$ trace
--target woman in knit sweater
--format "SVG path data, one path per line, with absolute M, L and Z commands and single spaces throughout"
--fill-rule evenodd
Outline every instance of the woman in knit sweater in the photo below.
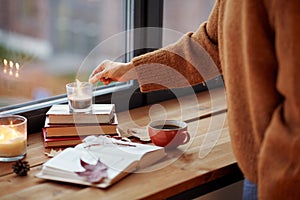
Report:
M 234 152 L 239 165 L 246 178 L 245 185 L 254 188 L 254 194 L 257 185 L 259 199 L 300 199 L 300 86 L 297 79 L 300 75 L 300 61 L 298 57 L 300 53 L 300 43 L 298 38 L 300 34 L 300 1 L 296 0 L 285 1 L 279 0 L 218 0 L 215 5 L 207 22 L 201 25 L 196 32 L 186 34 L 176 43 L 167 47 L 135 58 L 130 63 L 120 63 L 109 61 L 105 61 L 98 66 L 91 75 L 90 82 L 101 81 L 108 85 L 111 81 L 126 81 L 134 79 L 138 79 L 142 93 L 167 88 L 162 84 L 155 84 L 159 80 L 163 81 L 167 79 L 166 87 L 182 87 L 200 83 L 216 76 L 220 73 L 223 74 L 226 88 L 230 134 Z M 197 51 L 194 47 L 195 42 L 204 48 L 214 62 L 216 67 L 210 70 L 205 66 L 195 66 L 188 58 L 194 58 Z M 187 80 L 179 84 L 169 78 L 170 74 L 162 72 L 170 68 L 184 76 Z M 197 58 L 201 60 L 203 52 L 200 51 Z M 184 56 L 177 53 L 182 52 Z M 155 77 L 149 75 L 154 73 Z M 155 82 L 150 80 L 155 78 Z

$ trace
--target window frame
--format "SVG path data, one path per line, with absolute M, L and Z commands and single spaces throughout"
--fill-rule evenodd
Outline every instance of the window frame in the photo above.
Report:
M 28 119 L 27 124 L 28 133 L 40 132 L 44 125 L 45 121 L 46 113 L 53 104 L 67 104 L 67 98 L 66 94 L 61 94 L 63 95 L 59 95 L 40 100 L 36 100 L 24 103 L 7 106 L 0 108 L 0 115 L 5 115 L 16 114 L 24 116 Z M 111 96 L 113 92 L 119 92 L 118 96 L 126 95 L 127 91 L 134 87 L 137 87 L 137 83 L 134 81 L 130 81 L 126 83 L 117 83 L 94 91 L 94 97 L 95 103 L 111 103 Z M 134 13 L 133 8 L 131 4 L 133 5 L 133 0 L 123 0 L 124 13 L 123 11 L 124 26 L 123 29 L 127 30 L 132 28 L 133 24 L 126 22 L 128 19 L 132 19 L 135 17 L 130 14 Z M 129 108 L 137 107 L 141 105 L 141 93 L 137 91 L 133 95 L 135 96 Z M 124 61 L 129 60 L 131 55 L 124 55 Z M 125 41 L 126 49 L 128 49 L 127 36 Z M 122 109 L 117 109 L 118 112 Z
M 163 31 L 162 33 L 163 25 L 163 20 L 164 0 L 134 0 L 134 28 L 152 27 L 156 27 L 157 33 L 153 34 L 153 30 L 152 29 L 151 34 L 147 34 L 147 32 L 143 32 L 142 31 L 143 35 L 135 35 L 135 49 L 139 50 L 134 52 L 134 57 L 154 50 L 156 49 L 140 49 L 139 46 L 152 46 L 163 47 Z M 143 97 L 144 101 L 144 105 L 154 104 L 155 103 L 190 94 L 195 91 L 195 93 L 207 90 L 206 85 L 200 84 L 192 87 L 192 91 L 185 88 L 181 88 L 169 90 L 156 91 L 147 93 L 145 93 Z M 212 80 L 208 81 L 209 85 L 215 87 L 222 86 L 222 77 Z M 147 41 L 155 42 L 156 40 L 157 44 L 152 44 L 148 45 Z
M 161 29 L 156 29 L 159 31 L 154 35 L 148 34 L 145 32 L 140 32 L 137 34 L 133 35 L 131 31 L 127 31 L 137 28 L 150 27 L 156 27 L 163 28 L 163 0 L 123 0 L 124 14 L 123 13 L 124 25 L 124 30 L 129 33 L 125 35 L 126 38 L 124 43 L 126 52 L 130 52 L 123 55 L 125 63 L 129 61 L 134 57 L 156 49 L 141 49 L 136 45 L 146 45 L 146 41 L 154 41 L 149 39 L 149 37 L 155 37 L 157 42 L 156 46 L 161 47 L 162 45 L 162 33 Z M 126 84 L 119 84 L 117 89 L 114 85 L 104 88 L 102 88 L 94 92 L 94 103 L 113 103 L 111 98 L 113 93 L 117 93 L 118 97 L 125 97 L 134 88 L 138 88 L 131 94 L 129 105 L 126 105 L 126 107 L 116 106 L 116 110 L 117 112 L 135 108 L 146 105 L 151 104 L 178 97 L 178 93 L 182 96 L 189 94 L 191 90 L 180 89 L 176 89 L 176 97 L 172 91 L 168 90 L 159 91 L 147 93 L 141 93 L 138 87 L 138 81 L 131 81 Z M 19 114 L 25 116 L 28 120 L 28 133 L 41 132 L 45 121 L 46 113 L 53 104 L 67 104 L 67 99 L 66 94 L 56 96 L 44 100 L 40 100 L 22 104 L 9 106 L 0 109 L 0 115 L 9 114 Z M 204 85 L 200 84 L 193 87 L 195 92 L 200 92 L 208 89 Z M 218 86 L 218 82 L 215 83 L 216 87 Z M 139 49 L 135 51 L 131 49 Z

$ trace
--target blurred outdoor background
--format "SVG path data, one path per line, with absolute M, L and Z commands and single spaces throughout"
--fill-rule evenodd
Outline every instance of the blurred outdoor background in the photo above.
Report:
M 78 70 L 86 56 L 100 43 L 113 35 L 117 34 L 124 31 L 124 0 L 0 0 L 0 107 L 17 104 L 50 97 L 65 93 L 65 87 L 66 83 L 73 82 L 77 76 Z M 164 10 L 163 27 L 183 33 L 196 30 L 200 24 L 207 19 L 214 2 L 213 0 L 164 0 Z M 106 58 L 113 57 L 116 46 L 112 43 L 101 55 L 99 61 Z M 85 72 L 87 77 L 91 72 L 91 68 Z

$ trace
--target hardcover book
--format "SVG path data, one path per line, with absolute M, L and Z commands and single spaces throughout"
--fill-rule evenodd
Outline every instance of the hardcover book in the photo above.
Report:
M 53 105 L 48 111 L 46 114 L 48 116 L 49 120 L 48 124 L 64 124 L 85 123 L 111 123 L 114 117 L 115 109 L 115 105 L 113 104 L 93 104 L 92 107 L 92 112 L 90 113 L 71 113 L 67 104 L 56 104 L 58 105 Z
M 117 134 L 117 127 L 118 123 L 117 116 L 115 113 L 115 115 L 112 119 L 111 123 L 102 124 L 96 123 L 86 123 L 66 124 L 51 124 L 49 121 L 49 117 L 46 117 L 44 128 L 43 128 L 46 133 L 47 138 L 52 137 L 56 137 L 77 136 L 97 135 L 108 134 Z
M 46 129 L 43 129 L 42 131 L 43 137 L 44 147 L 48 148 L 51 147 L 65 147 L 76 146 L 78 144 L 82 143 L 82 142 L 84 138 L 83 136 L 76 136 L 58 137 L 47 137 L 46 133 Z
M 94 137 L 96 136 L 88 136 L 83 143 L 80 144 L 73 148 L 67 148 L 53 158 L 43 164 L 42 170 L 35 176 L 39 178 L 79 184 L 92 186 L 102 188 L 107 188 L 129 174 L 138 169 L 144 169 L 149 166 L 152 165 L 165 157 L 166 153 L 163 147 L 117 140 L 113 138 L 108 138 L 105 136 Z M 91 182 L 87 176 L 83 176 L 79 174 L 86 174 L 87 169 L 82 164 L 82 162 L 87 163 L 92 166 L 99 162 L 101 162 L 103 166 L 96 172 L 99 174 L 91 174 L 94 175 L 99 175 L 100 172 L 106 175 L 98 182 Z

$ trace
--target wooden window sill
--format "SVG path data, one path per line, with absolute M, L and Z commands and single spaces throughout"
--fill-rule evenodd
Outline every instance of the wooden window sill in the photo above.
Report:
M 35 177 L 35 174 L 40 171 L 42 164 L 49 159 L 44 153 L 44 149 L 40 132 L 28 135 L 28 149 L 26 159 L 31 166 L 28 176 L 23 177 L 19 177 L 12 173 L 11 167 L 12 163 L 0 163 L 0 199 L 15 199 L 19 198 L 30 199 L 50 199 L 54 198 L 69 199 L 101 199 L 102 196 L 108 199 L 164 199 L 169 198 L 173 199 L 192 198 L 216 189 L 222 185 L 242 179 L 242 176 L 237 166 L 231 147 L 229 133 L 227 126 L 226 115 L 226 106 L 224 102 L 224 93 L 223 89 L 215 89 L 214 101 L 210 100 L 211 95 L 207 92 L 203 92 L 192 96 L 186 96 L 179 99 L 168 100 L 155 105 L 150 105 L 118 113 L 119 127 L 123 130 L 133 127 L 145 127 L 151 119 L 162 118 L 163 116 L 161 112 L 162 106 L 164 111 L 164 116 L 169 119 L 179 119 L 187 122 L 191 136 L 191 141 L 187 144 L 179 147 L 175 150 L 168 152 L 169 164 L 158 170 L 146 173 L 133 173 L 109 188 L 104 190 L 72 184 L 42 180 Z M 205 157 L 199 157 L 201 148 L 203 147 L 202 152 L 206 149 L 211 147 L 213 140 L 217 141 Z M 217 138 L 206 142 L 204 146 L 201 146 L 205 138 L 214 138 L 216 133 L 220 136 Z

